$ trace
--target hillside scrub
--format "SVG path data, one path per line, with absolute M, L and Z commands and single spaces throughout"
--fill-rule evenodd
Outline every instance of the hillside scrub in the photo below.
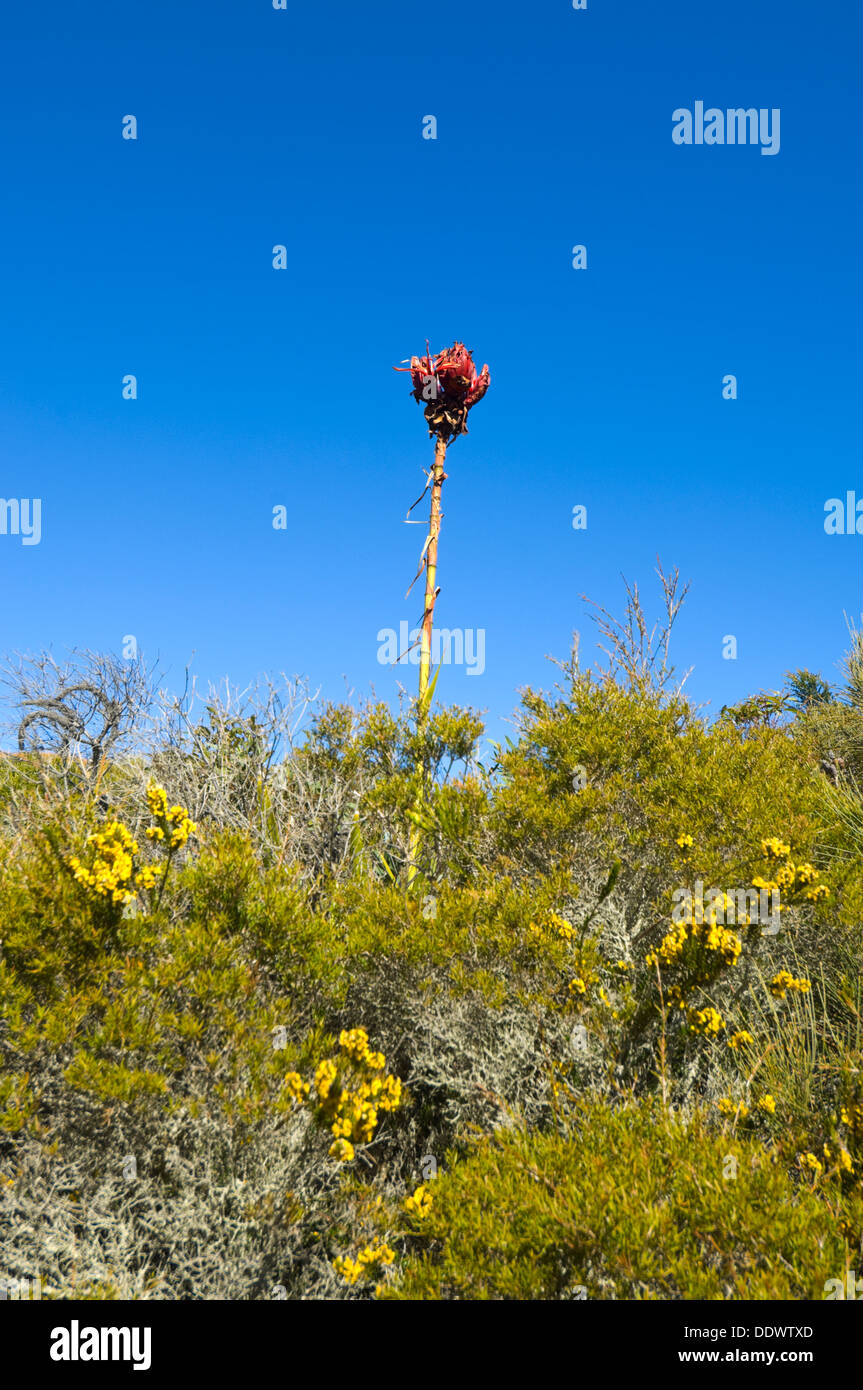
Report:
M 266 688 L 255 706 L 213 693 L 199 721 L 181 701 L 154 717 L 151 746 L 95 766 L 31 753 L 0 759 L 0 1275 L 42 1279 L 43 1297 L 128 1298 L 814 1298 L 863 1259 L 863 690 L 858 643 L 841 690 L 797 671 L 782 694 L 758 695 L 710 720 L 648 661 L 590 673 L 573 658 L 553 692 L 525 691 L 514 736 L 483 765 L 477 713 L 437 706 L 418 725 L 415 705 L 318 705 L 301 688 Z M 409 873 L 416 826 L 422 828 L 420 871 Z

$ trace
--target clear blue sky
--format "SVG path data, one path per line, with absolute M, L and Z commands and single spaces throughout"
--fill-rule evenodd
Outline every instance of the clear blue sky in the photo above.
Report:
M 583 13 L 564 0 L 534 4 L 289 3 L 160 3 L 20 6 L 0 20 L 1 495 L 43 499 L 40 544 L 0 535 L 1 649 L 82 646 L 117 650 L 128 633 L 179 682 L 191 656 L 200 681 L 227 676 L 242 685 L 264 670 L 303 674 L 326 695 L 414 688 L 416 669 L 379 664 L 377 631 L 420 616 L 419 589 L 404 601 L 425 531 L 401 524 L 432 455 L 421 413 L 392 364 L 460 337 L 491 370 L 492 386 L 450 454 L 440 557 L 440 624 L 486 631 L 485 673 L 443 670 L 438 697 L 483 708 L 497 737 L 522 684 L 552 684 L 546 652 L 565 656 L 575 627 L 587 656 L 595 639 L 580 594 L 621 609 L 621 570 L 652 596 L 655 555 L 693 582 L 675 648 L 694 697 L 714 708 L 782 682 L 785 669 L 803 664 L 831 678 L 846 643 L 843 610 L 860 615 L 863 536 L 825 536 L 824 501 L 863 487 L 860 440 L 861 306 L 861 13 L 846 0 L 730 0 L 722 5 L 591 0 Z M 705 105 L 781 109 L 781 148 L 674 145 L 672 111 Z M 588 270 L 572 270 L 573 244 L 588 246 Z M 138 141 L 120 138 L 124 115 L 137 116 Z M 272 269 L 272 246 L 288 247 L 289 269 Z M 737 375 L 739 399 L 722 400 L 722 378 Z M 574 505 L 588 507 L 588 530 L 572 531 Z M 139 399 L 122 400 L 124 375 L 137 376 Z M 422 117 L 437 116 L 438 140 L 422 139 Z M 726 634 L 738 637 L 738 660 L 721 659 Z M 287 506 L 287 529 L 272 529 L 273 506 Z

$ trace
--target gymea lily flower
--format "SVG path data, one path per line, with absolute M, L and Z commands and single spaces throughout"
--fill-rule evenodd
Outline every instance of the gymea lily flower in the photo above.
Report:
M 478 374 L 470 351 L 458 340 L 452 346 L 433 356 L 427 345 L 427 353 L 423 357 L 412 356 L 409 366 L 402 365 L 394 370 L 410 372 L 414 389 L 412 393 L 417 401 L 426 401 L 425 415 L 431 437 L 436 436 L 445 443 L 462 433 L 467 433 L 467 416 L 469 411 L 484 395 L 490 383 L 489 367 L 486 363 Z

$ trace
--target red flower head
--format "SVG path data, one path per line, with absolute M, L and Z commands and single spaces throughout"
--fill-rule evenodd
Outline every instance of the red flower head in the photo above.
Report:
M 411 357 L 409 366 L 395 367 L 397 371 L 410 371 L 414 388 L 412 393 L 417 400 L 426 402 L 425 414 L 430 436 L 437 435 L 446 442 L 451 438 L 467 432 L 467 414 L 488 389 L 490 378 L 488 365 L 484 365 L 481 374 L 477 372 L 471 353 L 460 341 L 432 357 L 427 344 L 427 354 L 423 357 Z

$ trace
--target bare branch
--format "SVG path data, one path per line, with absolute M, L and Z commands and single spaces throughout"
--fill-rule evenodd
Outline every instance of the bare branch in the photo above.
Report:
M 607 659 L 607 664 L 599 669 L 599 674 L 606 680 L 622 680 L 636 687 L 665 692 L 671 687 L 676 695 L 680 693 L 690 672 L 674 684 L 675 668 L 670 662 L 669 652 L 672 630 L 689 590 L 689 582 L 680 588 L 679 569 L 666 574 L 657 558 L 657 573 L 661 586 L 665 617 L 649 628 L 637 583 L 632 584 L 622 576 L 626 594 L 624 617 L 618 620 L 608 610 L 586 596 L 581 596 L 595 611 L 592 616 L 604 641 L 596 643 Z

